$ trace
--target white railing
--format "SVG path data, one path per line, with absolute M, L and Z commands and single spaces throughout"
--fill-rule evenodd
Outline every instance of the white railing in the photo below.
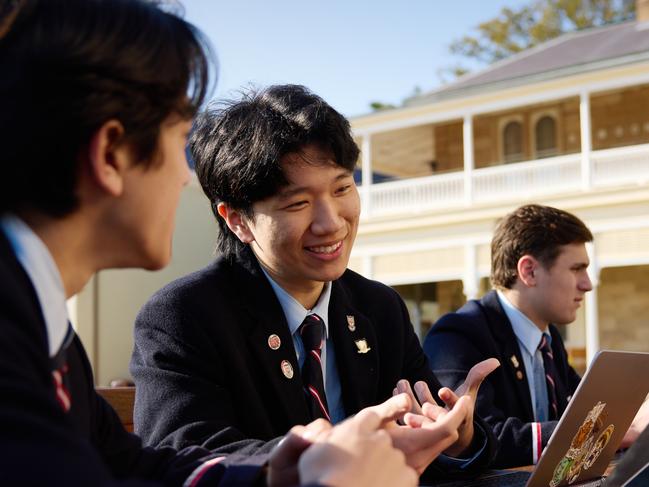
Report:
M 370 207 L 368 212 L 364 211 L 364 216 L 383 216 L 405 212 L 416 212 L 438 208 L 446 208 L 462 204 L 464 192 L 463 172 L 457 172 L 443 175 L 380 183 L 371 186 L 369 203 Z
M 582 153 L 473 170 L 470 188 L 464 186 L 464 172 L 460 172 L 374 184 L 369 187 L 369 197 L 364 198 L 363 218 L 368 219 L 386 216 L 410 214 L 440 209 L 459 208 L 468 205 L 517 200 L 526 201 L 548 196 L 584 191 L 582 175 Z M 592 188 L 645 185 L 649 184 L 649 144 L 590 152 Z M 464 190 L 470 190 L 472 194 L 466 195 Z
M 649 183 L 649 144 L 640 145 L 597 151 L 592 153 L 591 156 L 593 171 L 592 175 L 594 187 L 606 187 L 624 185 L 644 185 Z
M 511 164 L 475 170 L 473 176 L 473 192 L 472 200 L 476 202 L 488 202 L 518 198 L 523 199 L 536 196 L 579 190 L 581 182 L 580 175 L 581 154 L 572 154 L 570 155 L 562 156 L 527 162 Z

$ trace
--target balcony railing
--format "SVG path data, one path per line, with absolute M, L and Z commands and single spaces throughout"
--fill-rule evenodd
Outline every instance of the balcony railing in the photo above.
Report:
M 387 215 L 409 211 L 419 212 L 436 208 L 445 208 L 462 204 L 464 195 L 463 172 L 458 172 L 444 175 L 434 176 L 374 184 L 371 188 L 371 197 L 369 202 L 372 215 Z
M 584 187 L 584 168 L 581 153 L 474 170 L 471 175 L 470 194 L 465 189 L 465 173 L 461 172 L 396 181 L 371 185 L 369 198 L 364 198 L 363 218 L 371 218 L 463 207 L 469 205 L 531 199 L 616 186 L 632 186 L 649 184 L 649 144 L 590 152 L 590 182 Z

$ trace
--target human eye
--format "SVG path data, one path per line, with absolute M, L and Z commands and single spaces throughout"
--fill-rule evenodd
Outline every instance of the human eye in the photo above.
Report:
M 336 189 L 335 193 L 338 195 L 342 195 L 346 194 L 351 191 L 352 187 L 352 183 L 345 183 L 336 188 Z
M 296 211 L 304 208 L 308 205 L 308 201 L 304 200 L 298 200 L 300 201 L 295 201 L 288 204 L 284 206 L 284 210 L 291 211 Z

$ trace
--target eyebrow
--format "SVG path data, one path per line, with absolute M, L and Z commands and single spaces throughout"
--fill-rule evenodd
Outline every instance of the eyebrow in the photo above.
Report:
M 303 193 L 308 191 L 310 189 L 306 186 L 289 187 L 285 189 L 281 190 L 276 194 L 279 199 L 287 199 L 297 194 Z M 352 171 L 343 170 L 333 179 L 332 183 L 334 184 L 344 179 L 353 175 Z

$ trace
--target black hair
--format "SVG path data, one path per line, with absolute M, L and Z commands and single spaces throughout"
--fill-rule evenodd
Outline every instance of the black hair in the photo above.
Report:
M 0 8 L 0 159 L 3 173 L 0 189 L 0 213 L 30 209 L 56 217 L 67 215 L 78 206 L 76 186 L 82 152 L 97 129 L 109 120 L 116 119 L 124 126 L 124 136 L 119 142 L 131 146 L 139 164 L 149 165 L 155 158 L 160 127 L 164 119 L 173 113 L 190 119 L 196 112 L 209 91 L 210 48 L 197 29 L 160 5 L 142 0 L 14 0 Z
M 229 255 L 242 251 L 243 245 L 218 215 L 217 205 L 222 202 L 251 218 L 253 204 L 275 194 L 288 183 L 282 169 L 281 163 L 284 156 L 298 152 L 307 145 L 313 144 L 330 153 L 335 164 L 353 172 L 360 151 L 353 139 L 349 122 L 322 99 L 301 85 L 275 85 L 262 90 L 251 90 L 243 94 L 242 100 L 219 103 L 198 115 L 190 140 L 190 147 L 195 164 L 198 178 L 210 201 L 219 225 L 218 250 L 224 254 Z

